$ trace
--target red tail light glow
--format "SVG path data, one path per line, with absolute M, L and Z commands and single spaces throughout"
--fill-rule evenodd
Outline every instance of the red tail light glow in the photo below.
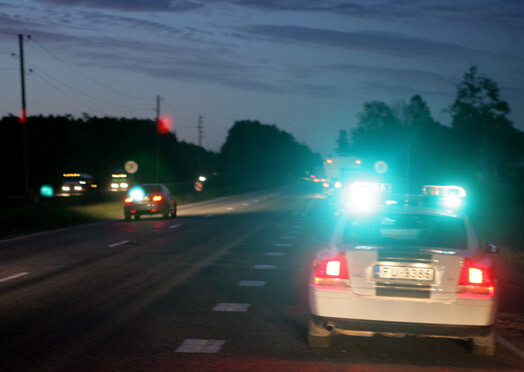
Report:
M 345 256 L 343 253 L 335 257 L 326 259 L 325 259 L 318 263 L 315 259 L 313 265 L 315 269 L 314 282 L 316 284 L 339 284 L 340 281 L 349 280 L 349 275 Z
M 152 198 L 153 201 L 156 202 L 162 201 L 163 197 L 160 195 L 154 195 Z
M 459 292 L 465 292 L 489 294 L 494 295 L 494 272 L 492 267 L 485 267 L 474 263 L 474 261 L 470 258 L 465 258 L 459 282 Z

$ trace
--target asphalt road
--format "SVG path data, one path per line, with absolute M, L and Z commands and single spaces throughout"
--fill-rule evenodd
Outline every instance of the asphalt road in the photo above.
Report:
M 311 191 L 284 188 L 267 192 L 259 192 L 181 207 L 177 219 L 144 218 L 140 221 L 109 221 L 25 236 L 0 241 L 0 371 L 7 371 L 281 371 L 431 371 L 524 370 L 524 349 L 520 334 L 503 329 L 495 358 L 478 357 L 471 354 L 465 341 L 410 337 L 399 339 L 375 336 L 371 338 L 336 336 L 333 349 L 312 349 L 306 344 L 308 315 L 306 285 L 313 252 L 329 243 L 333 221 L 325 211 L 325 200 Z

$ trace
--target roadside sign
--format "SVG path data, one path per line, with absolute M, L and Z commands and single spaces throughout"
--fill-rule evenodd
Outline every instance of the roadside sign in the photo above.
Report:
M 125 169 L 127 173 L 133 174 L 137 172 L 138 168 L 138 164 L 134 161 L 130 160 L 125 163 Z
M 199 191 L 199 192 L 203 190 L 203 183 L 199 181 L 198 181 L 194 183 L 194 187 L 195 191 Z
M 387 172 L 388 168 L 386 162 L 382 161 L 377 161 L 374 165 L 374 170 L 378 173 L 382 174 Z

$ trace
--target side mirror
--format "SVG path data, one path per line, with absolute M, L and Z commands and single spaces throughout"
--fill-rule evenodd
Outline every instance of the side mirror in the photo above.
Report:
M 500 247 L 496 244 L 491 243 L 487 243 L 486 245 L 485 243 L 485 251 L 490 254 L 498 254 L 500 251 Z

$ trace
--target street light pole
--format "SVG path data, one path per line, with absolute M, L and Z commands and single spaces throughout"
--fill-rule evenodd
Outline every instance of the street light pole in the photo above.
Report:
M 27 114 L 26 105 L 25 82 L 24 50 L 23 47 L 24 34 L 19 34 L 20 67 L 21 85 L 21 89 L 22 107 L 19 119 L 20 124 L 22 125 L 23 147 L 23 162 L 24 184 L 24 190 L 27 195 L 31 193 L 29 186 L 28 155 L 27 136 Z

